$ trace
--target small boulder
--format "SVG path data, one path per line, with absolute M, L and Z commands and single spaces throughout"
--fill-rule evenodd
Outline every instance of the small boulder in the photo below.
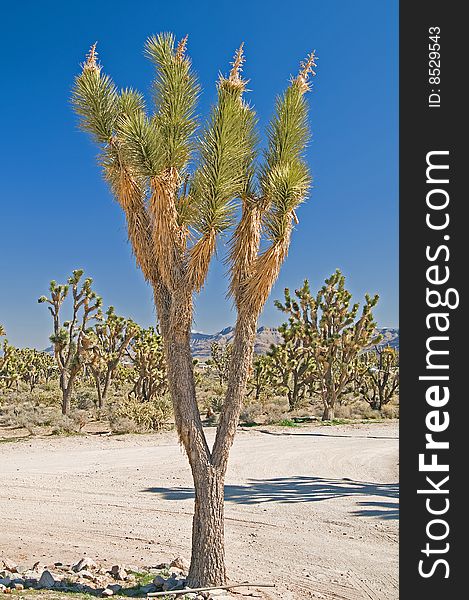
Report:
M 183 573 L 188 573 L 190 565 L 189 564 L 183 557 L 179 556 L 178 556 L 169 564 L 170 568 L 175 568 L 180 569 Z
M 81 577 L 88 580 L 93 580 L 95 579 L 95 575 L 89 571 L 87 570 L 82 570 L 77 574 Z
M 180 579 L 173 577 L 169 577 L 171 578 L 166 579 L 164 584 L 163 585 L 163 591 L 167 591 L 178 590 L 183 588 L 185 584 L 185 580 L 184 579 Z
M 110 572 L 115 579 L 119 581 L 123 581 L 127 579 L 127 573 L 125 569 L 122 565 L 113 565 Z
M 108 587 L 101 592 L 101 596 L 104 597 L 109 597 L 114 595 L 114 592 Z
M 79 562 L 72 566 L 73 571 L 78 573 L 83 570 L 95 569 L 99 567 L 98 566 L 95 561 L 89 558 L 85 557 L 79 561 Z
M 14 587 L 15 590 L 20 591 L 24 590 L 24 584 L 20 583 L 14 583 L 13 587 Z
M 5 569 L 13 573 L 14 573 L 18 572 L 18 568 L 15 562 L 7 558 L 3 558 L 5 559 L 2 559 L 3 565 Z
M 6 588 L 6 586 L 1 583 L 0 584 L 0 593 L 4 592 L 4 591 Z
M 166 579 L 160 575 L 158 575 L 153 579 L 153 583 L 157 589 L 157 591 L 162 591 L 163 589 L 163 587 L 166 581 Z
M 54 577 L 50 571 L 46 570 L 44 570 L 39 580 L 38 585 L 41 588 L 49 589 L 55 586 L 58 582 Z
M 108 584 L 106 587 L 112 591 L 115 594 L 119 593 L 122 589 L 122 586 L 119 584 Z

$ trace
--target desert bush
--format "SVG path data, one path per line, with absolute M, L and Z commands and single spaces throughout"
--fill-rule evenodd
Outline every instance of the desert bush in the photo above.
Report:
M 92 411 L 96 407 L 97 403 L 97 396 L 95 391 L 90 389 L 77 389 L 75 396 L 75 405 L 78 410 L 87 411 Z
M 383 417 L 391 419 L 399 419 L 399 404 L 400 403 L 397 402 L 393 403 L 389 403 L 385 405 L 381 408 L 381 413 Z
M 263 421 L 264 417 L 262 407 L 259 403 L 253 403 L 243 407 L 240 414 L 240 423 L 248 424 L 255 423 L 259 423 Z
M 109 420 L 111 431 L 116 434 L 126 434 L 139 433 L 141 430 L 136 422 L 130 418 L 121 416 L 114 412 L 112 412 Z
M 120 430 L 124 427 L 130 428 L 128 421 L 132 421 L 135 425 L 135 431 L 161 430 L 168 422 L 172 414 L 172 407 L 170 399 L 166 396 L 156 397 L 148 401 L 142 402 L 129 395 L 113 403 L 110 413 L 110 420 L 112 431 Z

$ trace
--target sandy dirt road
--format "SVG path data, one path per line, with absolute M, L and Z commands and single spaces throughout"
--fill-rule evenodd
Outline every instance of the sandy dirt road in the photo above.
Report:
M 226 485 L 226 518 L 227 560 L 231 580 L 275 581 L 276 589 L 265 597 L 290 600 L 313 598 L 355 600 L 385 600 L 398 598 L 397 583 L 398 525 L 398 428 L 396 423 L 331 427 L 313 426 L 286 429 L 264 428 L 239 431 L 231 456 Z M 190 472 L 175 435 L 169 432 L 161 435 L 104 437 L 41 438 L 0 444 L 0 552 L 21 564 L 75 560 L 84 554 L 108 564 L 117 562 L 148 566 L 171 559 L 178 554 L 189 557 L 193 497 Z M 207 436 L 213 440 L 213 429 Z

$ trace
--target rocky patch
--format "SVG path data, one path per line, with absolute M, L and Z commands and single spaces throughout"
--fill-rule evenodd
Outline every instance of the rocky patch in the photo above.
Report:
M 181 590 L 185 587 L 189 563 L 182 557 L 178 556 L 169 563 L 161 563 L 143 570 L 126 565 L 114 565 L 109 569 L 84 556 L 74 564 L 56 562 L 51 565 L 43 565 L 37 562 L 30 568 L 19 566 L 7 558 L 0 559 L 0 593 L 6 594 L 27 589 L 47 589 L 57 591 L 83 593 L 105 598 L 113 596 L 144 597 L 151 592 Z M 222 596 L 214 591 L 213 594 L 206 592 L 188 594 L 183 597 L 199 600 L 230 598 L 225 591 Z

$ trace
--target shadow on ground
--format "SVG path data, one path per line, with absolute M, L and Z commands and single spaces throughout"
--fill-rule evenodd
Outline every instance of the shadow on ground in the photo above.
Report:
M 388 520 L 398 518 L 398 503 L 399 487 L 397 483 L 387 484 L 363 482 L 346 479 L 327 479 L 316 477 L 307 477 L 298 476 L 285 478 L 276 478 L 264 480 L 249 480 L 246 485 L 225 485 L 225 499 L 229 502 L 241 504 L 252 505 L 268 502 L 291 503 L 324 501 L 344 497 L 369 497 L 370 500 L 357 502 L 357 506 L 364 507 L 353 513 L 359 516 L 377 517 Z M 173 487 L 152 487 L 142 490 L 142 492 L 158 494 L 167 500 L 179 500 L 190 499 L 194 497 L 193 488 Z

